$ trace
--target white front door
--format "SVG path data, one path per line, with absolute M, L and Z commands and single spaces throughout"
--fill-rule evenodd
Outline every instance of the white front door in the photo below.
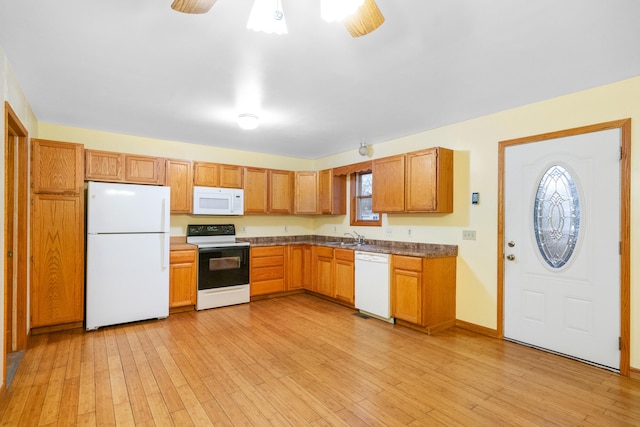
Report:
M 615 369 L 620 368 L 620 204 L 620 157 L 621 129 L 612 129 L 505 147 L 504 160 L 504 337 Z

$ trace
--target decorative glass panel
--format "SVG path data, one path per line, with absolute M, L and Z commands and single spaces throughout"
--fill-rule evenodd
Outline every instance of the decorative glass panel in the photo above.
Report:
M 533 215 L 536 240 L 539 250 L 546 263 L 553 268 L 559 268 L 565 265 L 570 259 L 577 243 L 580 226 L 580 203 L 576 185 L 573 178 L 566 169 L 558 165 L 554 165 L 548 169 L 540 181 L 536 195 Z

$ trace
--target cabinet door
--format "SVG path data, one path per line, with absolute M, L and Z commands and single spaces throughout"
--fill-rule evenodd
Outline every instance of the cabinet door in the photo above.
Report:
M 166 167 L 167 176 L 166 183 L 170 188 L 170 206 L 171 213 L 188 213 L 192 212 L 193 194 L 192 165 L 190 161 L 172 160 L 167 160 Z
M 38 327 L 64 324 L 82 321 L 84 316 L 84 252 L 83 197 L 75 196 L 43 195 L 34 195 L 32 202 L 32 211 L 31 252 L 32 256 L 31 277 L 31 327 Z
M 79 195 L 83 193 L 84 177 L 83 145 L 78 144 L 45 140 L 32 139 L 32 193 L 51 194 L 67 194 Z
M 155 157 L 125 154 L 125 164 L 124 168 L 125 172 L 125 181 L 129 183 L 133 183 L 159 185 L 164 185 L 165 181 L 165 163 L 164 159 Z
M 406 167 L 407 172 L 406 187 L 406 210 L 416 212 L 434 212 L 437 208 L 437 185 L 436 181 L 437 167 L 437 151 L 434 147 L 433 149 L 410 153 L 406 155 L 407 162 Z
M 346 214 L 346 175 L 337 176 L 333 176 L 333 170 L 331 169 L 319 171 L 319 205 L 320 213 L 325 214 L 332 214 L 336 215 L 341 214 Z
M 415 324 L 422 324 L 422 259 L 414 257 L 396 256 L 395 254 L 392 258 L 392 280 L 391 284 L 392 316 Z
M 335 296 L 334 267 L 333 256 L 333 249 L 319 246 L 314 246 L 314 276 L 313 291 L 334 298 Z
M 124 160 L 124 155 L 120 153 L 91 150 L 85 150 L 85 180 L 97 181 L 116 182 L 124 181 L 124 170 L 123 166 Z
M 201 162 L 196 161 L 194 164 L 194 185 L 197 186 L 220 187 L 220 180 L 219 165 L 215 163 Z
M 227 188 L 232 188 L 243 189 L 243 169 L 241 166 L 221 164 L 219 165 L 220 181 L 220 187 Z
M 195 305 L 196 303 L 197 276 L 196 259 L 196 249 L 191 250 L 172 250 L 170 253 L 170 284 L 169 307 L 171 308 Z
M 293 189 L 293 172 L 281 170 L 269 170 L 269 212 L 273 213 L 290 214 L 292 213 Z
M 305 267 L 304 260 L 304 245 L 290 245 L 288 248 L 289 272 L 287 280 L 287 289 L 289 290 L 304 289 L 304 271 Z
M 453 212 L 453 151 L 441 148 L 434 148 L 406 154 L 407 161 L 406 168 L 407 173 L 406 182 L 406 212 Z
M 373 161 L 372 172 L 373 197 L 372 200 L 374 212 L 379 212 L 383 213 L 392 212 L 404 212 L 405 178 L 405 155 L 399 155 L 375 160 Z
M 312 247 L 309 245 L 303 245 L 303 266 L 302 281 L 304 289 L 309 290 L 313 290 L 313 279 L 312 270 L 313 272 L 312 264 L 313 260 L 312 255 Z
M 317 172 L 312 171 L 295 172 L 295 214 L 315 214 L 319 213 L 318 200 L 318 187 Z
M 354 253 L 352 250 L 338 249 L 334 249 L 335 265 L 335 285 L 336 289 L 335 296 L 337 299 L 352 305 L 354 304 L 355 287 L 354 272 Z
M 266 169 L 258 168 L 250 168 L 248 167 L 244 169 L 244 210 L 245 214 L 258 213 L 266 213 L 268 205 L 268 173 Z

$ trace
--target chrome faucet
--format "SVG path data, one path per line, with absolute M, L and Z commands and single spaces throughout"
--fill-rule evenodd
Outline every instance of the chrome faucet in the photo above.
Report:
M 357 244 L 362 245 L 365 243 L 365 237 L 359 234 L 355 231 L 351 232 L 347 232 L 343 234 L 348 235 L 352 237 Z

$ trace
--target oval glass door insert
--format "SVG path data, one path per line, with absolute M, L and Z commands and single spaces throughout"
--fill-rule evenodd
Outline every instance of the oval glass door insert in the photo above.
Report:
M 575 181 L 569 172 L 560 165 L 553 165 L 545 173 L 540 181 L 536 194 L 533 214 L 535 235 L 538 248 L 543 258 L 548 265 L 555 269 L 562 267 L 570 260 L 576 246 L 580 229 L 580 202 Z

